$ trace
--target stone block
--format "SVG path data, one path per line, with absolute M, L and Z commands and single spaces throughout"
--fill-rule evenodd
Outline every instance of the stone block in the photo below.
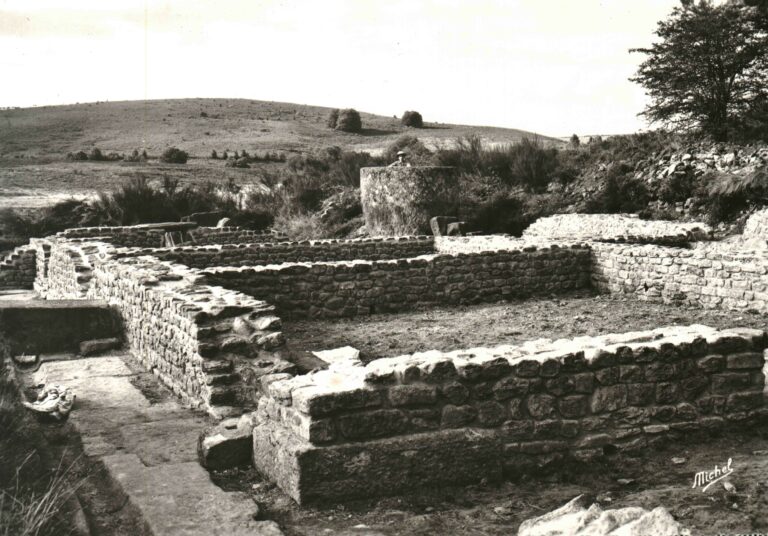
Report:
M 327 415 L 335 411 L 345 409 L 358 409 L 378 407 L 382 405 L 382 393 L 378 390 L 360 388 L 347 391 L 329 392 L 322 388 L 310 386 L 293 389 L 291 393 L 294 406 L 300 411 L 314 417 Z
M 81 356 L 90 356 L 98 353 L 102 353 L 110 350 L 119 348 L 123 343 L 116 337 L 111 338 L 97 339 L 84 341 L 79 344 L 79 352 Z
M 487 401 L 476 404 L 477 412 L 477 421 L 480 426 L 487 427 L 494 427 L 499 425 L 507 419 L 507 412 L 505 406 L 495 401 Z
M 725 373 L 712 375 L 712 393 L 717 394 L 726 395 L 738 391 L 749 389 L 752 383 L 752 378 L 750 373 L 746 372 Z
M 562 416 L 566 418 L 579 418 L 585 416 L 589 409 L 589 398 L 585 395 L 574 395 L 572 396 L 567 396 L 559 400 L 559 409 Z
M 617 385 L 598 387 L 595 391 L 591 398 L 591 411 L 594 413 L 599 413 L 616 410 L 627 406 L 627 386 L 622 384 Z
M 461 405 L 466 401 L 469 395 L 469 390 L 462 384 L 458 382 L 450 382 L 440 387 L 440 392 L 444 398 L 454 405 Z
M 546 419 L 556 415 L 557 413 L 557 399 L 550 395 L 540 394 L 529 395 L 526 401 L 526 407 L 529 415 L 536 419 Z
M 760 369 L 764 366 L 765 362 L 762 352 L 745 352 L 743 353 L 731 354 L 726 357 L 726 367 L 729 369 Z
M 725 410 L 728 413 L 732 413 L 745 411 L 761 407 L 764 403 L 764 394 L 760 391 L 736 393 L 728 395 Z
M 415 489 L 476 483 L 482 480 L 495 481 L 501 477 L 502 445 L 494 433 L 480 430 L 468 435 L 464 430 L 447 430 L 350 444 L 321 447 L 308 444 L 294 435 L 271 424 L 256 426 L 253 435 L 254 465 L 301 505 L 318 504 L 333 504 L 344 500 L 376 497 L 400 494 Z
M 660 404 L 672 404 L 677 402 L 680 398 L 680 387 L 677 383 L 665 382 L 656 384 L 656 402 Z
M 477 417 L 477 410 L 473 407 L 468 405 L 456 406 L 449 404 L 443 407 L 441 423 L 443 428 L 458 428 L 463 427 L 471 423 Z
M 437 397 L 436 388 L 428 385 L 411 384 L 409 385 L 398 385 L 390 387 L 388 392 L 390 403 L 395 407 L 403 406 L 426 405 L 435 403 Z
M 697 360 L 697 366 L 701 369 L 707 372 L 717 372 L 725 368 L 726 361 L 724 356 L 720 355 L 708 355 Z
M 408 427 L 408 422 L 403 411 L 391 409 L 382 409 L 343 415 L 337 418 L 337 425 L 339 430 L 344 437 L 351 440 L 359 440 L 380 438 L 404 433 Z

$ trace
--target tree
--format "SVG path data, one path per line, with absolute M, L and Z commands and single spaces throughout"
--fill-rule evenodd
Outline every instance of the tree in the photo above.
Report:
M 659 22 L 655 34 L 662 39 L 648 48 L 630 49 L 647 55 L 633 80 L 645 88 L 652 101 L 641 114 L 651 121 L 674 129 L 687 131 L 700 129 L 719 141 L 727 139 L 735 124 L 742 120 L 752 103 L 766 96 L 765 80 L 768 76 L 768 19 L 758 10 L 732 2 L 716 5 L 710 0 L 689 0 L 674 8 L 668 19 Z
M 338 121 L 339 113 L 339 109 L 332 109 L 328 116 L 327 123 L 328 128 L 335 129 L 337 125 Z
M 340 131 L 356 133 L 362 131 L 362 124 L 360 114 L 354 109 L 344 109 L 339 112 L 338 119 L 335 129 Z
M 577 134 L 574 133 L 571 137 L 570 140 L 569 144 L 572 149 L 575 149 L 579 148 L 580 144 L 580 139 Z
M 416 128 L 423 128 L 423 119 L 420 113 L 416 111 L 405 111 L 401 119 L 401 124 L 405 126 Z
M 188 153 L 184 151 L 174 147 L 170 147 L 164 151 L 160 157 L 160 161 L 164 163 L 185 164 L 188 159 Z

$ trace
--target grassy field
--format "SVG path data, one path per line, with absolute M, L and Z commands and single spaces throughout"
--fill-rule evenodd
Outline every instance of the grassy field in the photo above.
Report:
M 108 191 L 132 176 L 144 175 L 151 181 L 161 181 L 163 176 L 178 178 L 182 184 L 199 181 L 225 182 L 232 179 L 243 185 L 258 183 L 260 173 L 279 164 L 258 164 L 249 169 L 224 168 L 224 161 L 209 160 L 210 151 L 247 151 L 252 154 L 278 151 L 287 155 L 308 153 L 331 146 L 338 146 L 342 149 L 378 153 L 402 135 L 413 134 L 431 147 L 450 145 L 458 136 L 479 135 L 487 145 L 510 144 L 534 133 L 513 129 L 433 123 L 427 122 L 422 130 L 402 127 L 398 118 L 361 113 L 364 130 L 359 134 L 344 133 L 327 128 L 326 123 L 330 108 L 294 104 L 234 99 L 185 99 L 179 100 L 112 102 L 0 110 L 0 207 L 35 208 L 72 196 L 87 197 L 100 190 Z M 66 162 L 67 152 L 87 151 L 99 147 L 104 154 L 115 152 L 129 154 L 135 149 L 147 151 L 151 159 L 144 163 L 110 162 Z M 185 165 L 163 165 L 156 158 L 169 146 L 175 146 L 188 152 L 192 159 Z M 541 138 L 548 143 L 561 146 L 561 141 L 554 138 Z

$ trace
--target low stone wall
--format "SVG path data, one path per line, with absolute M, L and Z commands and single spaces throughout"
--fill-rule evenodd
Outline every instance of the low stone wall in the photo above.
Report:
M 86 299 L 90 286 L 93 270 L 93 261 L 100 251 L 102 252 L 110 246 L 105 243 L 77 239 L 70 241 L 65 240 L 51 242 L 47 260 L 42 261 L 45 263 L 44 277 L 38 277 L 35 287 L 37 291 L 48 299 Z
M 691 250 L 650 245 L 640 246 L 625 246 L 593 243 L 591 247 L 592 255 L 592 286 L 599 291 L 633 295 L 640 299 L 724 309 L 753 309 L 764 312 L 768 310 L 768 257 L 754 252 L 738 253 L 708 248 Z
M 669 439 L 680 440 L 699 430 L 711 430 L 762 419 L 768 414 L 764 401 L 764 350 L 768 342 L 764 331 L 744 329 L 718 331 L 701 325 L 562 341 L 536 341 L 519 346 L 472 349 L 448 353 L 434 352 L 376 360 L 367 365 L 340 363 L 315 374 L 290 378 L 283 375 L 262 378 L 267 395 L 259 401 L 253 451 L 255 466 L 301 504 L 394 494 L 412 488 L 468 483 L 519 475 L 562 460 L 590 461 L 601 457 L 605 451 L 633 452 L 652 447 Z
M 126 247 L 161 248 L 165 246 L 164 240 L 166 229 L 183 228 L 188 228 L 188 232 L 195 244 L 201 245 L 214 244 L 272 242 L 281 237 L 273 234 L 242 229 L 237 227 L 196 227 L 194 223 L 171 222 L 163 224 L 146 224 L 131 226 L 92 227 L 72 228 L 57 234 L 56 237 L 70 239 L 84 239 L 105 241 L 117 246 Z
M 742 236 L 745 239 L 768 239 L 768 209 L 762 209 L 752 214 L 746 221 Z
M 477 235 L 475 236 L 447 236 L 435 237 L 435 242 L 434 247 L 436 252 L 445 254 L 476 253 L 492 251 L 521 249 L 530 245 L 529 241 L 509 235 Z
M 712 233 L 711 228 L 703 223 L 689 223 L 653 220 L 653 221 L 642 220 L 631 215 L 615 214 L 561 214 L 539 219 L 524 231 L 523 238 L 543 238 L 552 240 L 615 241 L 634 243 L 658 243 L 670 245 L 710 239 Z
M 17 289 L 32 289 L 34 282 L 36 271 L 36 253 L 35 248 L 29 245 L 25 245 L 16 248 L 4 259 L 0 263 L 0 290 Z
M 395 236 L 425 234 L 430 232 L 429 220 L 435 216 L 457 216 L 459 184 L 455 168 L 443 167 L 413 166 L 415 167 L 376 167 L 362 168 L 360 172 L 361 182 L 361 203 L 367 230 L 372 235 Z
M 47 276 L 39 285 L 45 298 L 80 298 L 106 300 L 115 308 L 125 329 L 125 336 L 136 358 L 190 405 L 207 409 L 215 416 L 227 415 L 233 406 L 239 408 L 251 406 L 258 397 L 256 387 L 261 376 L 295 370 L 293 365 L 281 359 L 277 350 L 283 343 L 280 318 L 275 315 L 273 306 L 243 294 L 204 284 L 194 270 L 146 256 L 115 258 L 113 245 L 92 241 L 79 242 L 60 238 L 48 241 L 50 248 Z
M 286 241 L 285 237 L 277 234 L 266 232 L 249 230 L 236 227 L 200 227 L 190 232 L 195 244 L 199 245 L 218 244 L 240 244 L 269 243 L 281 241 Z
M 160 259 L 184 264 L 191 267 L 202 269 L 217 266 L 254 266 L 292 262 L 318 262 L 362 259 L 373 260 L 383 260 L 414 257 L 435 252 L 433 237 L 423 236 L 381 239 L 330 240 L 207 246 L 193 246 L 170 248 L 131 250 L 119 255 L 130 256 L 141 254 L 150 254 Z
M 288 263 L 280 265 L 234 268 L 212 268 L 201 272 L 208 283 L 243 292 L 276 305 L 280 315 L 287 318 L 336 317 L 406 310 L 418 305 L 437 304 L 465 304 L 491 302 L 540 294 L 549 294 L 587 287 L 589 283 L 590 251 L 583 247 L 560 248 L 554 245 L 549 248 L 528 247 L 524 249 L 473 254 L 431 255 L 398 260 L 310 263 Z

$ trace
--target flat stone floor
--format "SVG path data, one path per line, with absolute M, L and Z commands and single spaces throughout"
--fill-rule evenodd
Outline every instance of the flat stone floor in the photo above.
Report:
M 67 358 L 62 355 L 57 360 L 43 363 L 37 371 L 19 375 L 26 387 L 49 383 L 59 383 L 73 388 L 77 396 L 74 408 L 67 424 L 80 436 L 84 456 L 103 464 L 112 479 L 142 518 L 148 534 L 159 536 L 236 535 L 275 536 L 283 534 L 273 521 L 255 521 L 256 505 L 247 494 L 223 491 L 212 482 L 208 473 L 198 462 L 197 446 L 200 433 L 210 423 L 205 415 L 184 408 L 160 386 L 151 375 L 136 368 L 129 356 L 117 355 L 88 358 Z
M 0 291 L 0 301 L 24 301 L 28 300 L 39 299 L 39 297 L 36 292 L 32 290 L 20 289 L 17 290 L 14 289 L 10 290 L 4 290 Z

